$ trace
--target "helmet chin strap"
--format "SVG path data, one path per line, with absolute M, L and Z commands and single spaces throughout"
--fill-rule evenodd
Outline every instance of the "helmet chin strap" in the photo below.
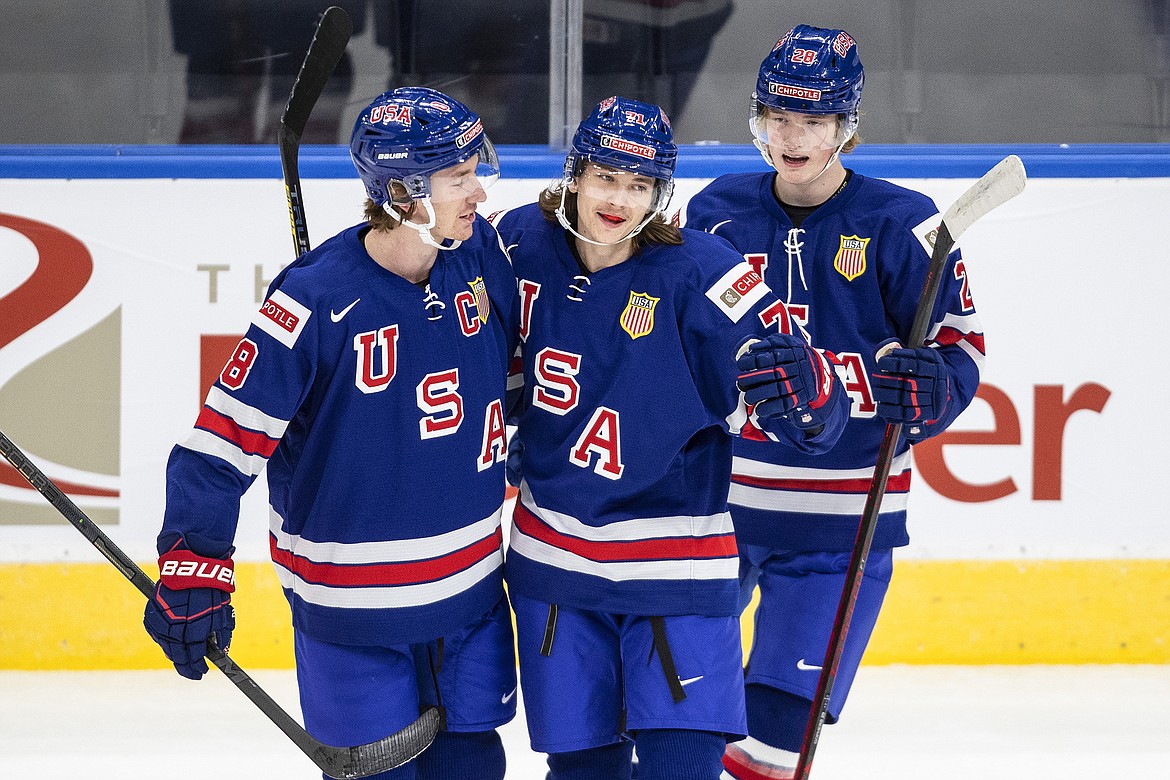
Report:
M 833 153 L 827 161 L 822 171 L 815 176 L 809 181 L 814 181 L 822 175 L 839 159 L 842 148 L 848 139 L 837 146 Z
M 443 251 L 448 251 L 458 248 L 463 241 L 455 239 L 450 239 L 451 245 L 443 245 L 435 241 L 430 231 L 435 227 L 436 221 L 435 214 L 429 198 L 422 198 L 417 201 L 422 203 L 427 215 L 427 224 L 422 224 L 404 219 L 394 208 L 390 200 L 385 201 L 382 206 L 384 211 L 401 224 L 416 230 L 420 237 L 421 241 L 425 244 Z
M 562 181 L 560 201 L 556 214 L 558 221 L 562 227 L 584 242 L 598 246 L 614 246 L 631 239 L 638 235 L 653 218 L 657 212 L 648 211 L 646 218 L 632 231 L 624 237 L 614 242 L 601 242 L 586 237 L 577 231 L 570 223 L 565 213 L 565 197 L 568 186 L 567 182 Z

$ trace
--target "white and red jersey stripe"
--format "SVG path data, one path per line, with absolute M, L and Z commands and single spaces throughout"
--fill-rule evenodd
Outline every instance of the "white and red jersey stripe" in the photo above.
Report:
M 535 502 L 525 482 L 521 487 L 520 497 L 515 509 L 509 547 L 512 552 L 554 568 L 600 577 L 613 582 L 647 580 L 734 579 L 738 577 L 738 554 L 729 512 L 701 517 L 683 516 L 635 518 L 593 527 L 570 515 L 541 508 Z
M 947 346 L 957 344 L 974 363 L 977 369 L 977 374 L 981 377 L 986 355 L 984 337 L 980 320 L 977 314 L 959 315 L 948 313 L 940 323 L 936 323 L 927 337 L 927 345 Z
M 850 516 L 860 518 L 874 472 L 874 467 L 849 469 L 794 467 L 764 462 L 737 456 L 733 460 L 733 472 L 728 504 L 766 511 Z M 906 450 L 893 460 L 881 509 L 883 513 L 905 512 L 912 474 L 910 450 Z
M 501 521 L 503 510 L 503 504 L 493 515 L 456 530 L 429 537 L 353 543 L 314 541 L 283 530 L 284 521 L 275 510 L 270 510 L 270 550 L 282 587 L 293 592 L 307 603 L 324 607 L 356 609 L 409 607 L 435 603 L 460 594 L 499 570 L 503 563 Z
M 275 418 L 234 398 L 214 384 L 210 389 L 203 407 L 189 436 L 180 446 L 201 453 L 217 457 L 229 463 L 247 477 L 254 477 L 261 473 L 288 426 L 288 421 Z

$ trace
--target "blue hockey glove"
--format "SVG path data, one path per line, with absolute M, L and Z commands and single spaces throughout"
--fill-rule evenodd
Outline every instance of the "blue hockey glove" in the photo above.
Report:
M 925 438 L 925 425 L 940 419 L 946 412 L 950 402 L 950 381 L 948 368 L 936 350 L 926 347 L 914 349 L 894 348 L 879 357 L 873 377 L 874 397 L 877 403 L 877 414 L 891 423 L 901 423 L 907 426 L 904 432 L 908 439 Z
M 505 467 L 505 473 L 508 484 L 514 487 L 519 487 L 523 477 L 522 464 L 523 445 L 520 440 L 518 434 L 515 434 L 509 439 Z
M 205 658 L 208 639 L 213 636 L 220 649 L 227 651 L 235 624 L 234 611 L 230 603 L 230 593 L 235 590 L 234 567 L 231 559 L 206 558 L 191 552 L 181 537 L 174 547 L 159 558 L 160 578 L 145 608 L 144 623 L 147 632 L 161 647 L 180 675 L 197 681 L 209 670 Z
M 832 388 L 832 370 L 825 359 L 801 337 L 788 334 L 773 334 L 761 341 L 750 342 L 746 352 L 742 350 L 737 360 L 737 366 L 740 372 L 736 382 L 747 404 L 754 406 L 755 415 L 761 420 L 782 419 L 798 428 L 810 432 L 818 431 L 824 427 L 829 409 L 826 405 Z

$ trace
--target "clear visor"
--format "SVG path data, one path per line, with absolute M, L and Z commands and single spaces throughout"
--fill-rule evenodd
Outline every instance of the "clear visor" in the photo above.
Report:
M 783 153 L 796 154 L 826 150 L 835 150 L 847 141 L 856 129 L 856 120 L 843 114 L 808 114 L 772 108 L 759 104 L 753 95 L 750 125 L 757 144 L 763 147 Z
M 463 162 L 431 174 L 429 178 L 429 198 L 435 203 L 459 201 L 471 198 L 492 186 L 498 180 L 500 173 L 498 157 L 491 141 L 485 137 L 484 142 L 476 154 Z M 427 197 L 425 191 L 414 197 Z
M 654 213 L 664 210 L 669 202 L 672 188 L 668 182 L 636 172 L 627 171 L 592 162 L 586 161 L 579 167 L 574 180 L 577 188 L 578 196 L 609 203 L 631 209 Z

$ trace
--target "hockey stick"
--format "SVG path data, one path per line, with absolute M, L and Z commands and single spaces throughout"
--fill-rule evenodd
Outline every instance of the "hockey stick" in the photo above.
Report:
M 301 139 L 311 114 L 328 81 L 344 54 L 353 30 L 350 16 L 340 7 L 330 6 L 323 13 L 291 91 L 278 128 L 278 145 L 295 253 L 297 258 L 309 251 L 310 246 L 299 172 L 299 151 Z M 429 708 L 413 723 L 380 741 L 348 749 L 351 753 L 352 767 L 341 770 L 352 772 L 343 777 L 361 777 L 394 768 L 414 758 L 429 746 L 437 734 L 441 719 L 437 708 Z M 323 771 L 333 777 L 339 777 L 323 764 L 317 762 Z M 306 738 L 313 739 L 298 726 Z
M 207 658 L 326 774 L 339 780 L 365 777 L 397 767 L 413 759 L 430 744 L 438 730 L 440 717 L 437 709 L 430 708 L 417 720 L 403 729 L 378 741 L 354 747 L 336 747 L 325 745 L 310 735 L 213 641 L 208 641 Z M 36 466 L 4 433 L 0 430 L 0 454 L 78 530 L 148 599 L 152 596 L 155 583 Z
M 301 138 L 313 109 L 334 69 L 343 56 L 352 32 L 352 22 L 347 13 L 338 6 L 330 6 L 323 14 L 292 89 L 278 129 L 278 145 L 296 257 L 310 250 L 299 172 L 298 157 Z
M 794 780 L 807 780 L 826 714 L 858 594 L 893 459 L 902 427 L 901 423 L 889 423 L 886 427 L 853 549 L 835 619 L 794 775 Z M 924 344 L 941 285 L 942 272 L 953 245 L 974 222 L 1020 193 L 1025 186 L 1026 174 L 1020 158 L 1012 154 L 996 165 L 957 199 L 944 215 L 937 231 L 926 277 L 908 340 L 908 345 L 919 346 Z

